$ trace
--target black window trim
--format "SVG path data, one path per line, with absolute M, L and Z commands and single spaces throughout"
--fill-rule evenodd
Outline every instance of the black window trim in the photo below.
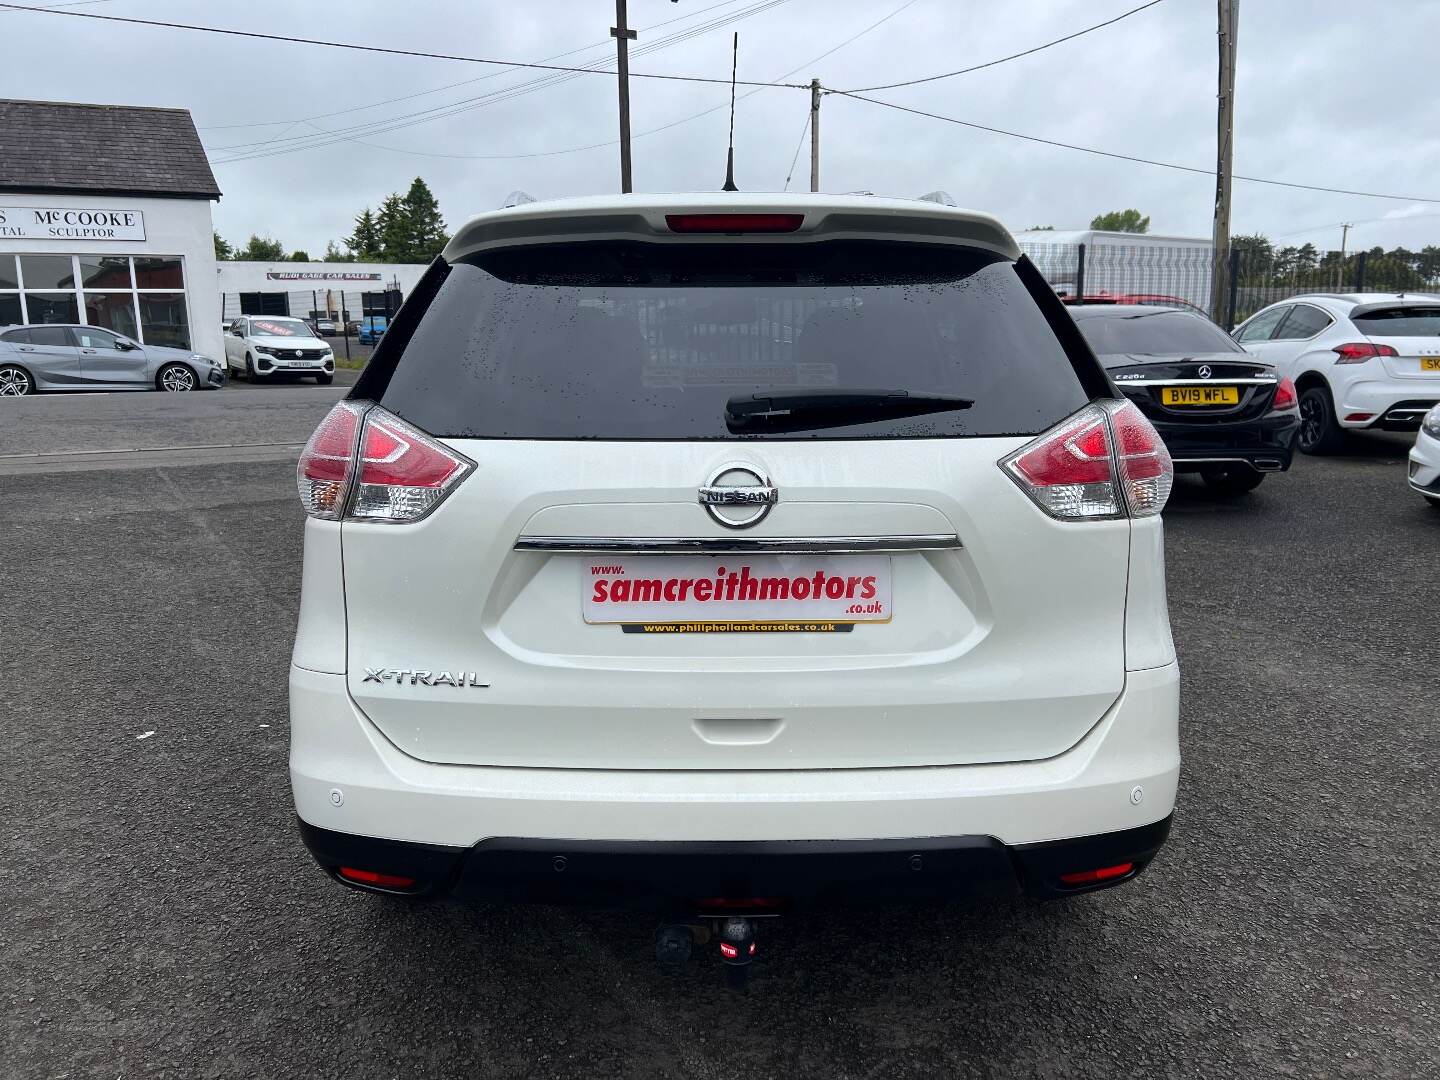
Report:
M 1329 312 L 1315 304 L 1304 301 L 1298 301 L 1291 304 L 1289 310 L 1276 326 L 1269 340 L 1274 341 L 1310 341 L 1329 330 L 1336 322 L 1335 317 Z M 1321 313 L 1327 320 L 1325 324 L 1313 334 L 1303 338 L 1282 338 L 1278 336 L 1284 329 L 1299 308 L 1310 308 Z

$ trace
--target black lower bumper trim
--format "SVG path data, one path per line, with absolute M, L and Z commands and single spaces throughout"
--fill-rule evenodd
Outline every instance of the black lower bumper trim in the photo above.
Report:
M 468 849 L 362 837 L 299 823 L 303 842 L 323 868 L 342 883 L 337 871 L 343 866 L 412 878 L 418 883 L 411 894 L 472 900 L 672 910 L 678 907 L 742 907 L 759 899 L 770 909 L 945 899 L 962 896 L 1027 894 L 1045 898 L 1113 886 L 1142 872 L 1166 840 L 1172 820 L 1167 819 L 1126 831 L 1009 847 L 992 837 L 968 836 L 911 839 L 708 842 L 543 840 L 514 838 L 490 838 Z M 1131 863 L 1132 870 L 1100 883 L 1067 889 L 1060 875 Z

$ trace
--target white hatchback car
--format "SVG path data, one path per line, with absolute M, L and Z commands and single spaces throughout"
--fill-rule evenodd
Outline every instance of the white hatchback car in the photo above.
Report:
M 1423 421 L 1414 446 L 1409 453 L 1408 478 L 1411 487 L 1428 500 L 1431 506 L 1440 509 L 1440 404 L 1428 411 Z
M 987 889 L 1054 897 L 1113 885 L 1139 874 L 1167 838 L 1178 778 L 1178 668 L 1167 614 L 1160 512 L 1172 487 L 1172 463 L 1150 424 L 1112 385 L 1052 290 L 995 218 L 932 203 L 861 196 L 598 197 L 501 209 L 463 226 L 405 304 L 353 393 L 320 424 L 298 464 L 306 521 L 302 604 L 290 678 L 292 785 L 305 845 L 336 880 L 367 891 L 648 907 L 684 915 L 774 911 L 805 902 L 947 896 Z
M 1292 297 L 1258 312 L 1236 328 L 1234 336 L 1245 349 L 1293 381 L 1300 396 L 1301 426 L 1297 444 L 1302 453 L 1330 453 L 1342 448 L 1345 429 L 1416 430 L 1426 412 L 1440 401 L 1440 297 L 1411 294 L 1317 294 Z

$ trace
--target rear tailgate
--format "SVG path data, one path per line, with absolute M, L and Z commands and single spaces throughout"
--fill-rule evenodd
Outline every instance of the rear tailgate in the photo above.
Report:
M 1386 373 L 1393 378 L 1417 380 L 1417 389 L 1429 389 L 1427 382 L 1440 389 L 1440 303 L 1408 303 L 1367 304 L 1357 307 L 1352 313 L 1352 320 L 1373 344 L 1387 346 L 1395 351 L 1396 355 L 1382 357 Z
M 407 528 L 348 522 L 343 526 L 351 693 L 366 715 L 407 754 L 436 762 L 594 768 L 779 769 L 952 764 L 1044 758 L 1064 751 L 1096 723 L 1124 686 L 1123 617 L 1129 526 L 1124 520 L 1071 526 L 1047 519 L 994 463 L 1025 439 L 872 442 L 837 468 L 833 443 L 769 443 L 739 451 L 774 478 L 781 501 L 745 541 L 795 537 L 956 536 L 960 547 L 883 553 L 768 556 L 589 554 L 516 550 L 523 537 L 608 539 L 618 546 L 678 536 L 734 541 L 697 503 L 697 487 L 738 450 L 699 443 L 593 444 L 451 441 L 479 468 L 432 517 Z M 875 577 L 890 606 L 847 629 L 751 632 L 644 632 L 643 626 L 696 619 L 696 607 L 647 599 L 640 630 L 585 619 L 597 576 L 635 575 L 696 577 L 696 564 L 811 580 L 816 568 L 848 578 Z M 757 605 L 757 620 L 828 624 L 775 602 Z

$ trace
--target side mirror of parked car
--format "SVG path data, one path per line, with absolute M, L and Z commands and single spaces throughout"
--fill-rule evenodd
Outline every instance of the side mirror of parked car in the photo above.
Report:
M 130 351 L 138 349 L 138 345 L 122 338 L 116 338 L 116 348 L 121 351 Z

